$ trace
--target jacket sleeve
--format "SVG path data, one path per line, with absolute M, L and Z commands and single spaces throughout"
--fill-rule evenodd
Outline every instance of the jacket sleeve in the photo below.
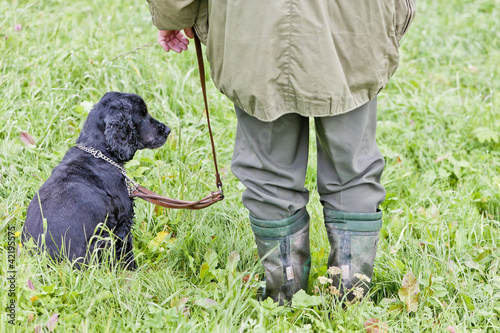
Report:
M 147 0 L 152 17 L 153 23 L 159 30 L 179 30 L 193 26 L 197 15 L 199 4 L 199 0 Z

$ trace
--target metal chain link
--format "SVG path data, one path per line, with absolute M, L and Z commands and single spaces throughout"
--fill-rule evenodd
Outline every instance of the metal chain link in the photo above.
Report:
M 94 148 L 85 146 L 80 144 L 76 144 L 76 147 L 92 155 L 97 158 L 103 159 L 105 161 L 111 164 L 117 168 L 125 178 L 125 181 L 130 197 L 138 188 L 140 185 L 127 175 L 125 168 L 121 166 L 102 153 L 102 152 Z

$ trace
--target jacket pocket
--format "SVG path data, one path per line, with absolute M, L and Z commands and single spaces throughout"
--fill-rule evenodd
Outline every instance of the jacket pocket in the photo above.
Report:
M 399 42 L 402 38 L 407 32 L 414 18 L 416 10 L 416 0 L 394 0 L 395 6 L 395 32 L 397 40 L 399 47 Z

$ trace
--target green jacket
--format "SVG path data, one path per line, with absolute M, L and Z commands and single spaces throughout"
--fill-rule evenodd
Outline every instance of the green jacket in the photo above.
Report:
M 197 33 L 205 44 L 213 81 L 218 89 L 242 109 L 263 121 L 272 121 L 287 113 L 298 113 L 305 116 L 331 116 L 347 112 L 364 104 L 376 96 L 396 70 L 399 62 L 398 44 L 412 22 L 415 11 L 415 0 L 268 0 L 147 0 L 156 27 L 161 30 L 179 30 L 194 25 Z

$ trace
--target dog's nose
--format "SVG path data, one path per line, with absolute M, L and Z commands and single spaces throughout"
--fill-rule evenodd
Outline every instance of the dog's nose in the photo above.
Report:
M 170 134 L 171 130 L 168 126 L 165 126 L 165 135 L 168 136 Z

